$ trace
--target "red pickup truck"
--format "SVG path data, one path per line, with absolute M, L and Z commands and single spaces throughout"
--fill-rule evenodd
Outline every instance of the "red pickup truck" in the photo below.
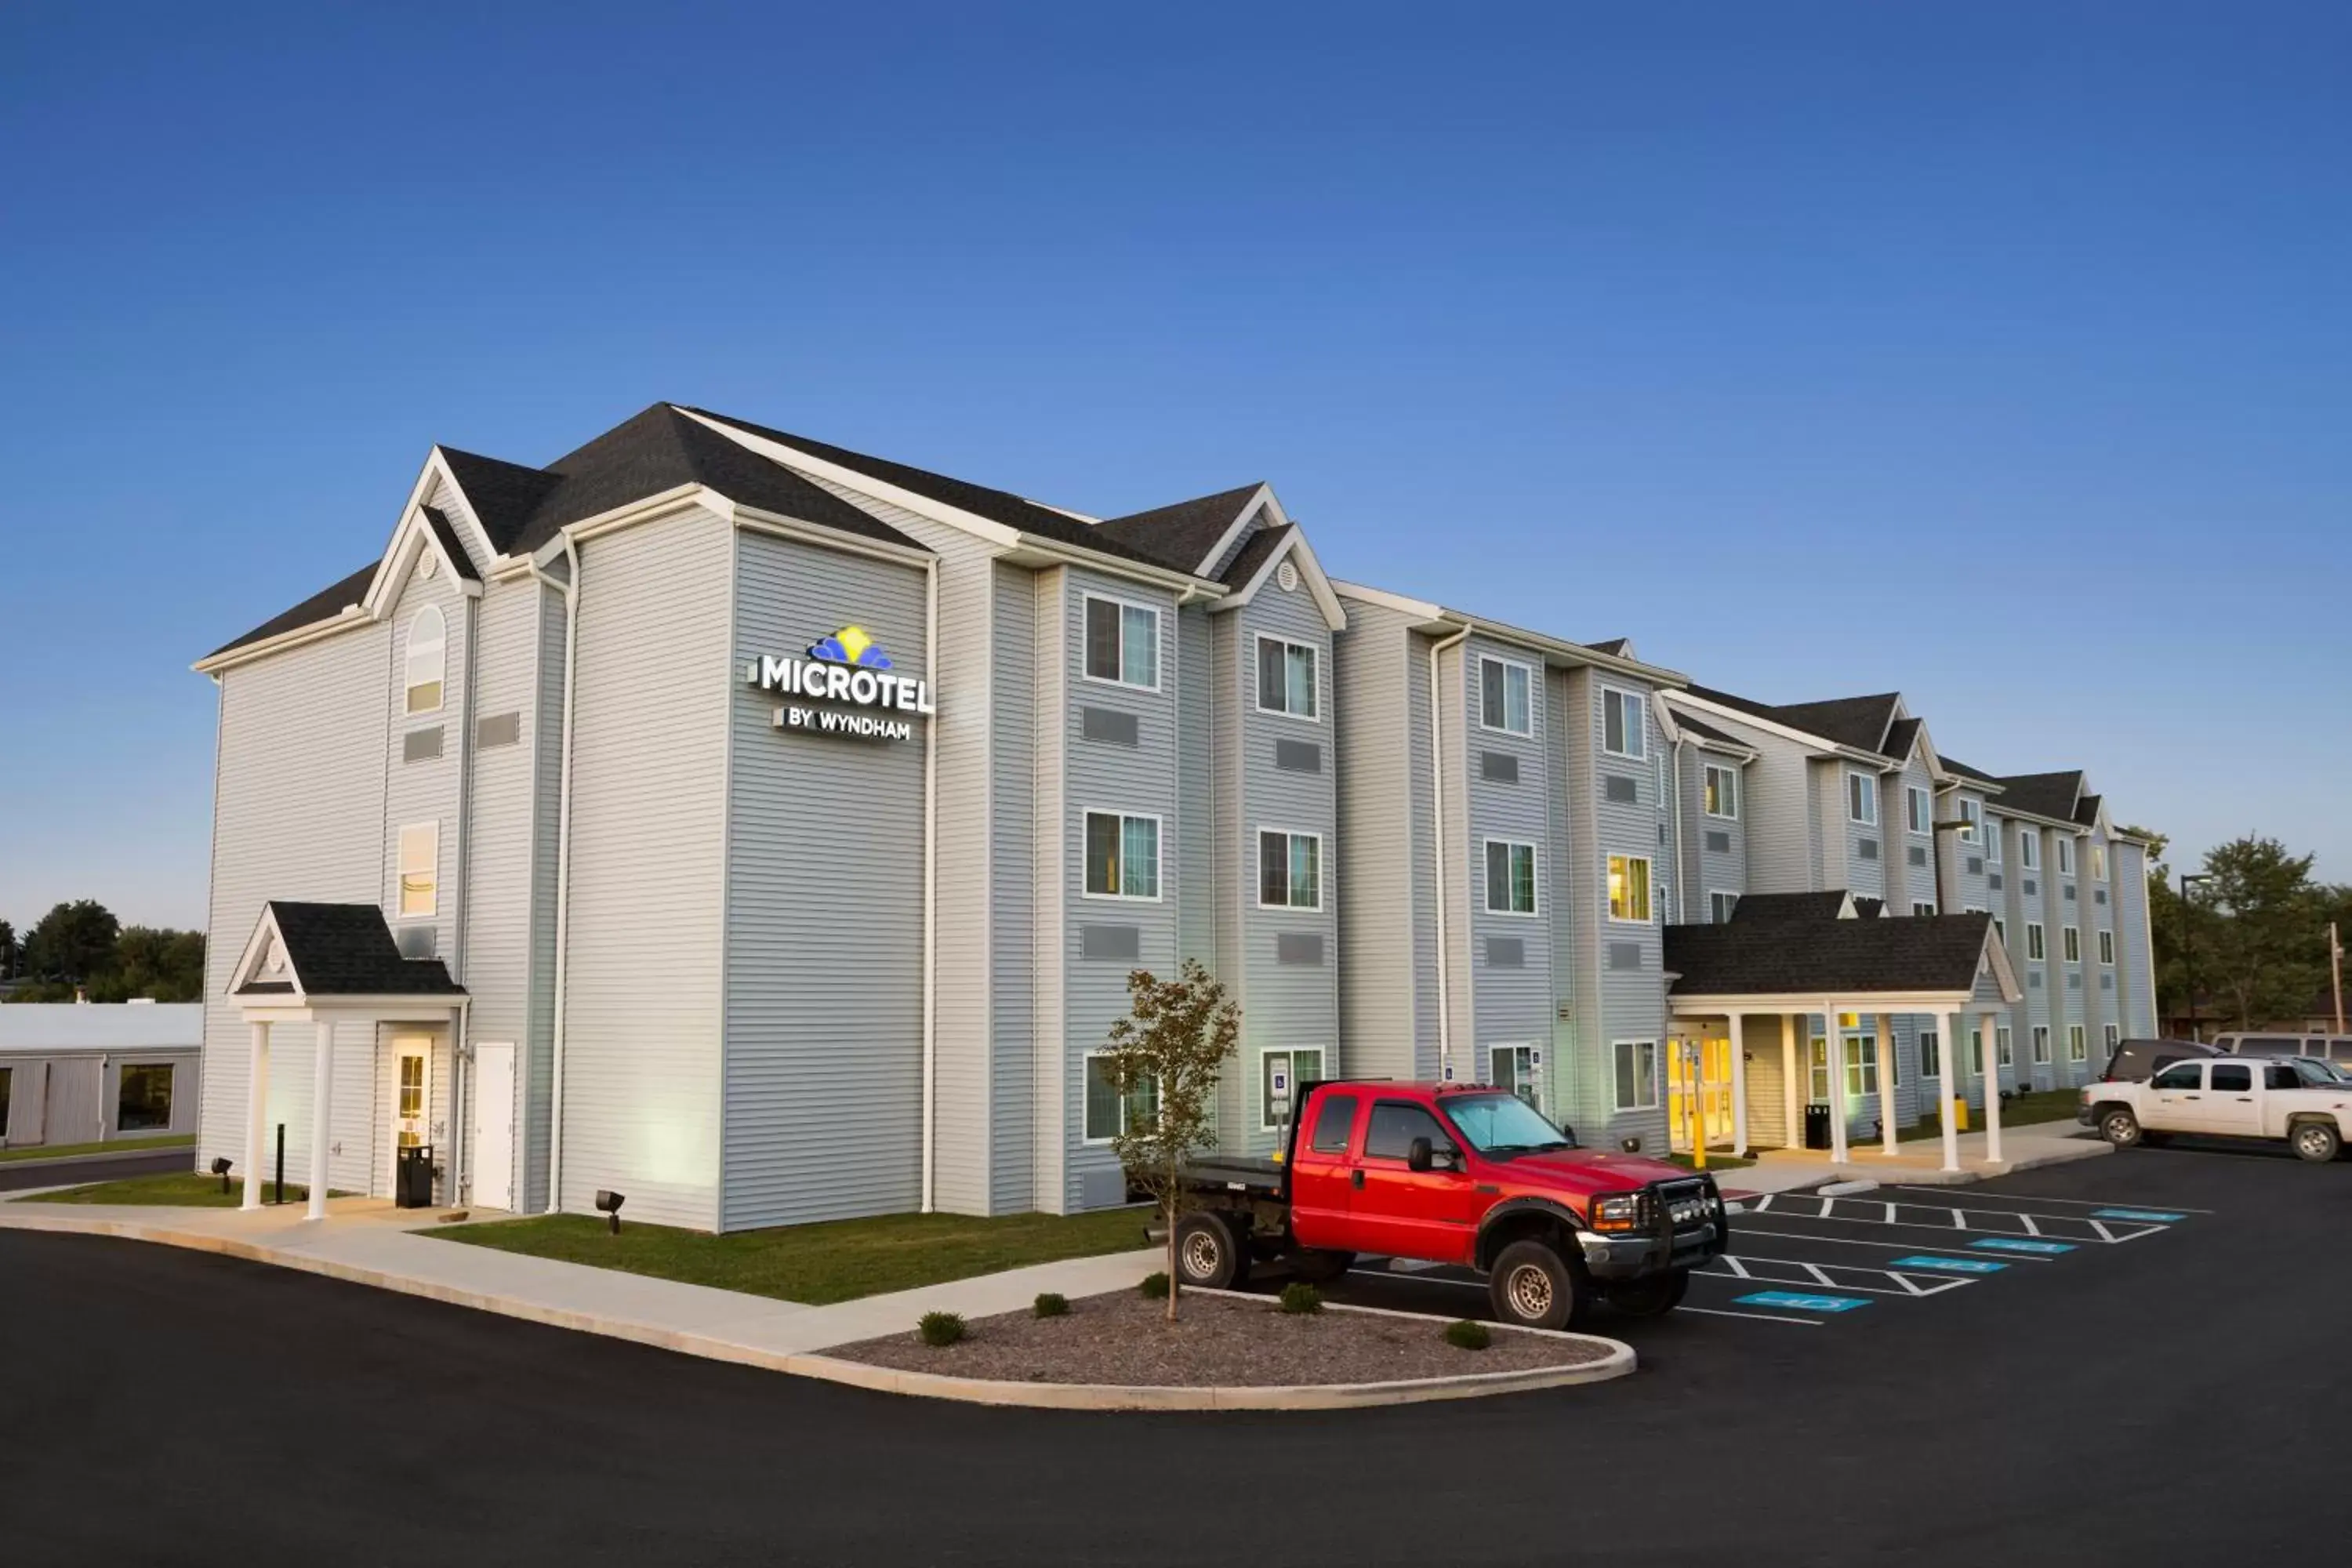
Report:
M 1690 1272 L 1728 1248 L 1726 1206 L 1713 1179 L 1645 1158 L 1583 1149 L 1513 1093 L 1483 1086 L 1332 1080 L 1302 1087 L 1281 1160 L 1206 1157 L 1188 1166 L 1190 1208 L 1177 1221 L 1177 1267 L 1184 1285 L 1232 1288 L 1257 1259 L 1286 1258 L 1302 1278 L 1335 1279 L 1361 1253 L 1469 1267 L 1485 1272 L 1498 1321 L 1550 1330 L 1580 1323 L 1596 1298 L 1633 1315 L 1663 1315 L 1681 1302 Z

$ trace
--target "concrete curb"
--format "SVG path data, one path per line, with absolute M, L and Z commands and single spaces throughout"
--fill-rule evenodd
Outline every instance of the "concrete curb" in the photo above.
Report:
M 891 1393 L 994 1405 L 1094 1410 L 1258 1410 L 1364 1407 L 1472 1397 L 1607 1381 L 1635 1371 L 1635 1352 L 1621 1342 L 1586 1335 L 1559 1335 L 1609 1347 L 1602 1360 L 1575 1365 L 1377 1384 L 1212 1388 L 1002 1382 L 899 1371 L 820 1354 L 770 1352 L 709 1335 L 516 1300 L 150 1221 L 8 1213 L 0 1204 L 0 1228 L 98 1236 L 148 1242 L 268 1264 L 576 1331 L 591 1333 L 709 1359 Z M 1428 1319 L 1433 1325 L 1451 1319 L 1331 1303 L 1327 1310 Z M 1496 1325 L 1498 1331 L 1543 1332 Z

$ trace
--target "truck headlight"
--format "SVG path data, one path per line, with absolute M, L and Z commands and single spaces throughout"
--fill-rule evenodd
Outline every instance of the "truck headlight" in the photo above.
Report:
M 1609 1233 L 1631 1232 L 1641 1228 L 1642 1199 L 1638 1194 L 1595 1197 L 1590 1207 L 1589 1222 L 1595 1232 Z

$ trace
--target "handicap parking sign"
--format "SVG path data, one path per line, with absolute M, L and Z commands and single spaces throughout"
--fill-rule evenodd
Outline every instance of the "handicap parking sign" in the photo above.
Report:
M 1868 1304 L 1866 1299 L 1861 1298 L 1775 1290 L 1769 1290 L 1738 1297 L 1735 1303 L 1809 1311 L 1842 1313 Z
M 2041 1255 L 2063 1254 L 2075 1249 L 2071 1244 L 2015 1237 L 1995 1237 L 1977 1240 L 1970 1244 L 1971 1247 Z
M 1916 1268 L 1954 1273 L 1988 1274 L 2004 1269 L 2010 1265 L 1991 1260 L 1926 1256 L 1914 1256 L 1895 1259 L 1894 1268 Z

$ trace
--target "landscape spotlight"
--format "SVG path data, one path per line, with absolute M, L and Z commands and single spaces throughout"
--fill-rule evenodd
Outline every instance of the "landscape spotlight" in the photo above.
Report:
M 1638 1136 L 1630 1136 L 1621 1140 L 1621 1147 L 1623 1152 L 1629 1153 L 1638 1153 L 1642 1147 L 1642 1139 Z
M 217 1156 L 211 1162 L 210 1172 L 221 1178 L 221 1189 L 224 1195 L 229 1192 L 229 1174 L 233 1166 L 233 1161 L 227 1156 Z
M 597 1211 L 605 1214 L 608 1217 L 611 1233 L 617 1235 L 620 1228 L 618 1214 L 625 1200 L 625 1195 L 615 1191 L 599 1189 L 594 1195 L 594 1205 Z

